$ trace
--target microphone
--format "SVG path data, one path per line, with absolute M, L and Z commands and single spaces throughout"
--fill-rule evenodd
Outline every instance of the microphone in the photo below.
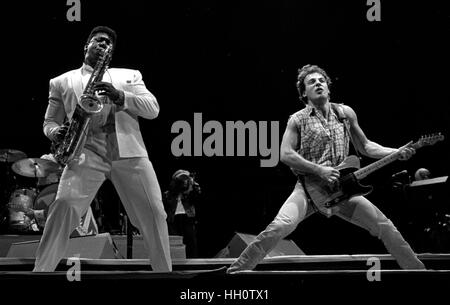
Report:
M 393 179 L 400 177 L 409 175 L 408 174 L 408 171 L 407 170 L 403 170 L 401 171 L 396 173 L 391 176 L 392 180 Z
M 407 170 L 403 170 L 401 171 L 396 173 L 391 176 L 391 178 L 393 181 L 394 185 L 410 184 L 410 177 Z

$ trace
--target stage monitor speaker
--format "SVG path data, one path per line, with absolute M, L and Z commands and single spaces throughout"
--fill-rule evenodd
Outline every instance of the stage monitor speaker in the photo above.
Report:
M 81 258 L 104 259 L 113 259 L 118 258 L 114 250 L 111 237 L 108 232 L 96 235 L 78 237 L 69 239 L 69 246 L 64 256 L 65 258 L 78 256 Z M 35 258 L 36 252 L 39 243 L 39 239 L 34 241 L 31 241 L 12 243 L 7 255 L 7 257 L 18 257 Z
M 186 259 L 185 246 L 183 243 L 183 237 L 181 236 L 170 235 L 169 238 L 170 249 L 171 259 Z M 133 235 L 132 252 L 132 259 L 149 259 L 149 252 L 145 249 L 142 235 Z M 123 258 L 127 257 L 127 235 L 112 235 L 112 239 L 117 247 L 118 251 Z
M 256 237 L 255 235 L 246 234 L 240 233 L 236 233 L 229 243 L 226 248 L 223 249 L 214 257 L 219 258 L 237 258 L 243 251 Z M 267 254 L 267 257 L 281 256 L 292 255 L 306 255 L 292 240 L 281 240 L 273 250 Z

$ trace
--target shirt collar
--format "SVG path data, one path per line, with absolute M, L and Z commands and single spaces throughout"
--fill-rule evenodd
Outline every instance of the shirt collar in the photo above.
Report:
M 93 68 L 89 65 L 85 63 L 84 62 L 81 69 L 83 74 L 86 73 L 91 73 L 93 72 Z
M 315 114 L 315 108 L 308 104 L 307 106 L 306 104 L 306 110 L 308 115 L 310 116 L 314 116 Z
M 316 108 L 308 104 L 307 103 L 306 108 L 307 114 L 310 116 L 315 116 L 316 114 Z M 332 105 L 330 101 L 330 115 L 336 117 L 337 117 Z

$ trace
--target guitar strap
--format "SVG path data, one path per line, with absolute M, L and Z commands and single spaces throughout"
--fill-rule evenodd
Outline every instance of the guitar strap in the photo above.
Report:
M 361 158 L 354 140 L 350 132 L 350 125 L 347 117 L 343 109 L 343 104 L 331 103 L 331 106 L 334 112 L 337 116 L 339 121 L 343 123 L 344 125 L 344 133 L 349 137 L 352 144 L 354 148 L 356 154 L 359 159 L 361 159 Z

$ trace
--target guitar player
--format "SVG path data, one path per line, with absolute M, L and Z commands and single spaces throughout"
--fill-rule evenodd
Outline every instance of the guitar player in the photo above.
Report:
M 401 160 L 408 160 L 416 151 L 410 147 L 404 147 L 397 149 L 385 147 L 369 140 L 358 124 L 356 113 L 349 106 L 331 103 L 329 86 L 332 82 L 326 72 L 316 65 L 306 65 L 298 70 L 297 87 L 301 101 L 305 104 L 305 108 L 291 115 L 281 143 L 280 153 L 281 161 L 290 167 L 294 173 L 298 176 L 298 180 L 292 193 L 283 204 L 274 220 L 270 223 L 228 268 L 227 273 L 253 269 L 277 244 L 281 240 L 295 230 L 299 223 L 307 217 L 318 211 L 328 216 L 335 215 L 351 223 L 366 229 L 372 235 L 380 239 L 388 251 L 396 260 L 402 269 L 425 269 L 425 267 L 391 221 L 373 204 L 367 199 L 360 195 L 354 196 L 331 208 L 320 207 L 311 202 L 303 184 L 305 177 L 315 177 L 330 185 L 337 182 L 340 176 L 340 171 L 336 168 L 347 156 L 349 152 L 349 143 L 352 142 L 356 150 L 362 154 L 371 158 L 380 159 L 394 153 L 398 153 Z

